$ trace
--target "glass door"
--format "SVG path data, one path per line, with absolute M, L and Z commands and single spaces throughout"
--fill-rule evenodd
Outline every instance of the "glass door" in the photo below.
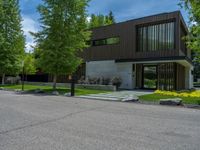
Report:
M 156 89 L 157 87 L 157 66 L 143 66 L 143 88 L 148 89 Z

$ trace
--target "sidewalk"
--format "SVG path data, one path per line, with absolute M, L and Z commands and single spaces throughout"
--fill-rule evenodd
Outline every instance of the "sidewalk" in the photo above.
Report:
M 120 91 L 107 93 L 95 94 L 90 94 L 82 96 L 78 96 L 76 97 L 90 99 L 99 100 L 114 101 L 121 101 L 126 98 L 131 97 L 136 97 L 148 94 L 150 94 L 153 92 L 151 91 L 145 91 L 137 90 L 134 90 L 130 91 Z

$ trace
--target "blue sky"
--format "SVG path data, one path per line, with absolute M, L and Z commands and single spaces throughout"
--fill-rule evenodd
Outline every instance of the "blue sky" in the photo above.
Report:
M 111 10 L 114 14 L 117 21 L 118 22 L 124 21 L 132 19 L 151 15 L 160 13 L 173 11 L 178 10 L 180 10 L 180 8 L 178 4 L 180 0 L 91 0 L 91 1 L 88 8 L 88 13 L 91 14 L 91 13 L 98 14 L 107 14 Z M 41 4 L 42 0 L 20 0 L 20 4 L 23 21 L 23 29 L 26 36 L 27 46 L 27 50 L 31 50 L 30 45 L 34 45 L 33 38 L 30 36 L 29 31 L 36 32 L 39 30 L 39 25 L 38 21 L 39 15 L 36 10 L 36 7 L 40 4 Z M 187 23 L 188 19 L 187 13 L 183 10 L 181 10 L 181 11 Z

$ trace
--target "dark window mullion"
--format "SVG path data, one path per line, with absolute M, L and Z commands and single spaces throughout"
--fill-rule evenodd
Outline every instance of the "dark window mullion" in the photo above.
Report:
M 170 31 L 169 33 L 169 46 L 171 50 L 172 46 L 172 42 L 171 44 L 172 40 L 171 36 L 172 36 Z M 172 27 L 170 23 L 169 26 L 169 30 L 172 31 Z
M 143 46 L 144 47 L 143 45 L 144 41 L 143 42 L 144 37 L 143 32 L 143 28 L 141 28 L 141 40 L 142 38 L 141 46 L 141 50 L 143 53 L 143 48 L 144 50 Z
M 173 22 L 168 22 L 170 23 L 166 23 L 154 25 L 139 27 L 138 30 L 137 34 L 138 36 L 138 51 L 147 52 L 151 51 L 166 50 L 170 50 L 175 48 L 175 29 L 174 27 L 175 23 Z
M 148 52 L 149 51 L 149 47 L 148 36 L 149 36 L 148 32 L 149 28 L 147 27 L 146 27 L 146 51 Z
M 165 24 L 164 27 L 164 50 L 167 50 L 167 41 L 166 43 L 167 39 L 167 37 L 166 39 L 167 35 L 166 32 L 167 34 L 167 24 Z

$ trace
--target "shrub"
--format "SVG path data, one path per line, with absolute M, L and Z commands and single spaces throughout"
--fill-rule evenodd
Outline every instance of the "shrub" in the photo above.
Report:
M 18 76 L 14 77 L 6 77 L 5 83 L 8 84 L 19 84 L 21 82 L 21 78 Z
M 200 86 L 200 82 L 194 82 L 194 86 Z
M 99 86 L 100 82 L 100 78 L 97 78 L 96 80 L 96 84 L 98 84 Z
M 200 98 L 200 90 L 190 91 L 174 92 L 176 91 L 165 91 L 157 90 L 153 93 L 157 94 L 170 96 L 183 97 L 187 97 Z
M 85 84 L 85 77 L 83 76 L 78 80 L 78 84 Z
M 96 77 L 90 78 L 92 77 L 86 77 L 86 80 L 84 76 L 82 76 L 78 81 L 79 84 L 92 84 L 105 85 L 109 85 L 111 80 L 109 79 L 111 78 L 106 78 L 102 77 L 98 78 Z
M 198 99 L 197 104 L 200 105 L 200 100 L 199 101 Z
M 117 89 L 121 86 L 122 80 L 120 77 L 114 77 L 111 81 L 113 86 L 114 85 L 115 85 Z
M 110 78 L 103 78 L 103 83 L 101 84 L 105 85 L 109 85 L 110 83 Z
M 97 79 L 93 78 L 89 78 L 89 84 L 95 84 L 95 80 Z

